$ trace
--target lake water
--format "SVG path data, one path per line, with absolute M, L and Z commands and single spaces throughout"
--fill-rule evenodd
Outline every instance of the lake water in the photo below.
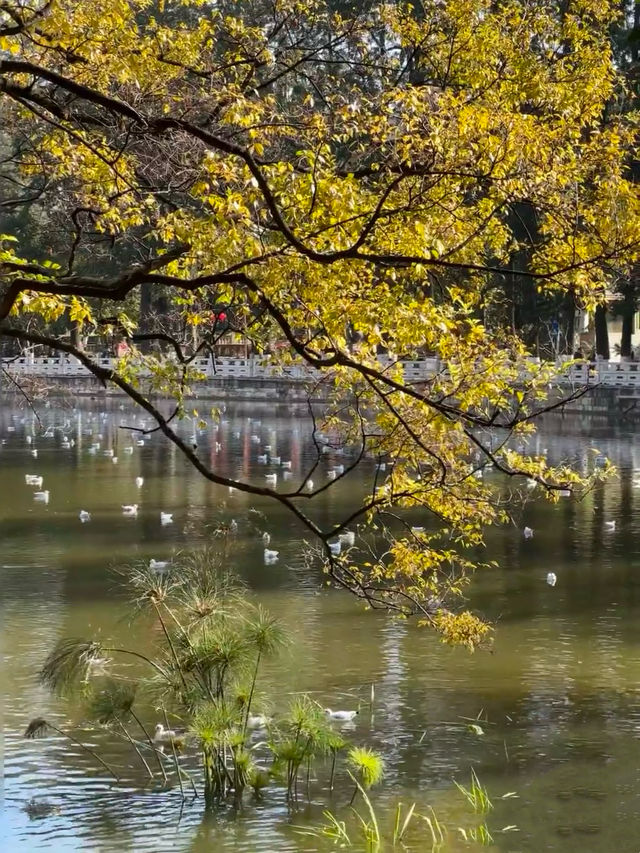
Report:
M 292 645 L 268 671 L 276 714 L 293 692 L 307 690 L 325 706 L 362 708 L 349 739 L 379 750 L 386 760 L 386 778 L 372 797 L 383 813 L 400 799 L 426 814 L 429 805 L 450 829 L 448 851 L 469 850 L 455 827 L 469 824 L 468 811 L 452 780 L 467 783 L 473 767 L 496 806 L 487 819 L 495 851 L 636 851 L 639 832 L 640 678 L 640 491 L 632 488 L 633 472 L 640 468 L 640 442 L 630 429 L 607 430 L 575 421 L 549 420 L 537 440 L 553 462 L 569 458 L 584 469 L 594 464 L 594 446 L 618 464 L 621 475 L 583 500 L 529 504 L 522 520 L 536 531 L 528 542 L 516 526 L 490 532 L 486 554 L 501 565 L 476 576 L 471 604 L 496 623 L 494 651 L 474 654 L 442 646 L 431 634 L 385 615 L 365 612 L 347 594 L 323 589 L 319 577 L 302 560 L 302 533 L 280 507 L 206 483 L 158 434 L 127 456 L 122 449 L 132 441 L 119 424 L 142 426 L 133 410 L 117 402 L 42 406 L 39 425 L 30 410 L 0 400 L 0 642 L 2 659 L 4 789 L 0 829 L 1 850 L 214 850 L 228 853 L 330 849 L 330 844 L 299 835 L 294 828 L 320 820 L 324 807 L 345 814 L 350 792 L 343 772 L 331 798 L 326 768 L 319 767 L 309 794 L 292 813 L 280 788 L 269 788 L 259 802 L 248 796 L 241 815 L 230 808 L 205 816 L 201 799 L 182 802 L 178 791 L 149 787 L 122 744 L 106 731 L 84 731 L 78 705 L 53 697 L 37 683 L 36 673 L 54 643 L 63 636 L 96 636 L 150 645 L 150 625 L 127 621 L 127 606 L 111 569 L 133 559 L 169 559 L 177 550 L 206 541 L 211 526 L 222 520 L 239 520 L 232 561 L 256 598 L 284 621 L 293 636 Z M 222 471 L 264 481 L 265 468 L 256 462 L 258 448 L 265 444 L 292 461 L 294 481 L 312 460 L 303 409 L 231 403 L 217 434 L 198 435 L 198 448 Z M 123 772 L 123 782 L 113 785 L 91 758 L 58 736 L 32 741 L 21 738 L 28 721 L 43 714 L 96 749 Z M 355 502 L 372 470 L 365 468 L 317 498 L 313 512 L 326 523 Z M 265 567 L 252 507 L 264 512 L 280 562 Z M 48 505 L 34 501 L 24 473 L 41 473 L 51 494 Z M 411 850 L 430 850 L 425 823 L 410 839 Z M 118 463 L 87 450 L 94 441 L 117 451 Z M 139 502 L 138 518 L 123 518 L 120 504 Z M 51 807 L 39 816 L 24 810 L 31 799 Z M 174 512 L 174 524 L 161 526 L 159 510 Z M 79 509 L 91 511 L 91 523 L 80 524 Z M 555 588 L 544 581 L 549 570 L 558 576 Z M 474 718 L 481 720 L 482 735 L 467 725 Z M 616 533 L 606 532 L 604 520 L 616 520 Z M 64 450 L 62 434 L 77 442 Z M 373 683 L 376 702 L 368 704 Z M 191 436 L 193 424 L 180 427 Z

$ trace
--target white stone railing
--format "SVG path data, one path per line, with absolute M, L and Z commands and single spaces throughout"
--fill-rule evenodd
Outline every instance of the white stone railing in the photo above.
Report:
M 223 357 L 216 358 L 202 357 L 194 359 L 191 366 L 210 380 L 218 378 L 255 379 L 287 378 L 300 381 L 317 379 L 321 373 L 303 365 L 271 366 L 265 358 L 252 356 L 247 358 Z M 598 361 L 594 364 L 580 363 L 568 367 L 559 381 L 574 386 L 599 384 L 611 387 L 628 388 L 640 388 L 640 362 L 616 362 Z M 63 377 L 85 377 L 91 375 L 90 371 L 73 356 L 44 358 L 27 355 L 19 357 L 3 359 L 0 364 L 14 376 Z M 404 378 L 406 382 L 418 382 L 428 379 L 441 369 L 440 361 L 434 357 L 420 360 L 402 362 Z M 104 368 L 115 367 L 116 359 L 94 357 L 95 363 Z M 385 360 L 381 357 L 381 364 L 386 367 Z
M 285 378 L 303 381 L 319 377 L 321 373 L 303 365 L 270 365 L 264 357 L 250 357 L 246 358 L 224 357 L 212 358 L 203 357 L 194 359 L 190 366 L 208 379 L 222 378 L 257 379 Z M 47 377 L 77 377 L 90 376 L 91 372 L 73 356 L 43 358 L 26 355 L 21 357 L 4 359 L 0 364 L 14 376 L 25 375 Z M 405 381 L 421 381 L 435 374 L 439 368 L 438 359 L 427 359 L 415 361 L 402 362 Z M 117 362 L 113 358 L 94 358 L 95 363 L 101 367 L 112 368 Z

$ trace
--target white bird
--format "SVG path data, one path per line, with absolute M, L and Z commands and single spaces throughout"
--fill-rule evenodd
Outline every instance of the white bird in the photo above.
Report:
M 155 733 L 153 739 L 154 743 L 170 743 L 172 739 L 176 738 L 176 731 L 169 729 L 165 729 L 161 723 L 158 723 L 155 728 Z
M 160 515 L 161 525 L 167 525 L 173 523 L 173 514 L 161 511 Z
M 97 451 L 95 447 L 91 446 L 88 450 L 89 455 L 96 455 L 97 453 Z
M 129 455 L 133 454 L 134 450 L 134 446 L 127 446 L 123 448 L 123 452 L 128 455 Z
M 170 563 L 167 561 L 158 561 L 153 558 L 151 558 L 149 562 L 149 568 L 153 570 L 160 571 L 166 569 Z
M 91 520 L 91 515 L 88 511 L 84 510 L 80 510 L 79 514 L 79 518 L 82 523 L 83 523 L 87 522 Z
M 549 572 L 546 577 L 546 581 L 548 585 L 552 586 L 552 587 L 556 585 L 557 579 L 557 577 L 555 573 L 551 572 Z
M 347 547 L 351 547 L 355 545 L 355 533 L 352 531 L 348 531 L 343 533 L 339 534 L 339 539 L 341 544 Z
M 229 528 L 232 533 L 236 533 L 238 530 L 238 524 L 236 520 L 232 518 L 229 524 Z
M 114 457 L 115 453 L 113 449 L 108 449 L 103 451 L 103 455 L 110 458 Z
M 35 486 L 41 488 L 43 484 L 43 476 L 37 475 L 25 474 L 25 483 L 28 485 Z
M 31 445 L 32 443 L 32 436 L 28 435 L 25 438 L 27 445 Z
M 34 492 L 34 500 L 46 503 L 50 502 L 49 501 L 49 496 L 50 494 L 48 490 L 40 491 Z
M 330 551 L 333 556 L 338 556 L 341 552 L 341 543 L 338 539 L 338 541 L 332 542 L 327 543 L 329 547 Z
M 33 458 L 37 458 L 38 456 L 38 450 L 36 449 L 32 449 L 31 452 L 31 454 Z
M 267 717 L 259 714 L 255 715 L 249 714 L 247 721 L 247 729 L 263 729 L 267 727 L 269 721 Z
M 137 488 L 141 488 L 143 486 L 144 482 L 144 478 L 140 476 L 139 476 L 135 478 L 135 484 Z
M 252 434 L 251 437 L 251 441 L 255 443 L 259 443 L 260 442 L 260 438 L 258 435 L 254 434 Z
M 610 521 L 605 521 L 604 524 L 604 529 L 607 531 L 611 532 L 615 531 L 616 527 L 616 522 L 617 521 L 614 520 Z
M 113 456 L 111 461 L 112 461 L 113 464 L 118 464 L 118 458 L 117 456 Z
M 136 442 L 136 443 L 138 447 L 142 447 L 146 444 L 145 443 L 144 439 L 138 439 Z
M 262 535 L 262 540 L 266 547 L 270 544 L 271 537 L 269 533 L 265 531 Z
M 525 539 L 529 539 L 533 538 L 534 533 L 533 529 L 527 526 L 525 526 L 523 530 L 524 537 Z
M 527 489 L 534 490 L 537 486 L 537 481 L 533 479 L 529 478 L 528 478 L 526 482 L 526 485 Z
M 352 721 L 357 716 L 359 712 L 358 710 L 353 710 L 349 711 L 345 710 L 340 710 L 334 711 L 329 708 L 325 708 L 324 711 L 327 717 L 332 720 L 346 722 Z
M 129 517 L 133 517 L 137 516 L 138 511 L 138 507 L 137 503 L 132 505 L 122 505 L 122 514 Z
M 290 460 L 288 461 L 282 461 L 281 464 L 282 468 L 287 470 L 291 470 L 292 466 L 292 462 Z
M 15 426 L 8 426 L 7 429 L 8 432 L 15 432 Z
M 266 453 L 264 454 L 259 454 L 257 457 L 257 462 L 260 464 L 266 464 L 268 459 L 268 455 Z
M 335 480 L 336 478 L 336 473 L 335 469 L 332 469 L 328 471 L 328 476 L 329 480 Z
M 266 451 L 268 451 L 270 452 L 272 448 L 272 445 L 268 444 L 267 444 L 262 448 Z
M 282 464 L 281 463 L 281 457 L 279 456 L 271 456 L 270 459 L 271 464 L 278 465 Z
M 334 467 L 333 469 L 336 475 L 342 475 L 344 472 L 344 465 L 340 464 L 335 466 Z
M 277 474 L 273 473 L 270 473 L 265 475 L 265 480 L 269 483 L 275 485 L 277 484 Z
M 278 560 L 279 552 L 265 548 L 264 551 L 264 562 L 267 564 L 274 563 Z
M 284 470 L 282 475 L 284 481 L 287 481 L 291 479 L 293 475 L 291 471 L 289 470 Z
M 313 480 L 309 479 L 305 482 L 305 486 L 306 490 L 310 492 L 314 490 L 314 485 Z

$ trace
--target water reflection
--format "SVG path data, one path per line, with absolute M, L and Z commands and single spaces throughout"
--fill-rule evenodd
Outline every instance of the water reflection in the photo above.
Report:
M 88 756 L 57 737 L 27 743 L 20 736 L 30 717 L 43 713 L 63 726 L 79 726 L 81 709 L 52 697 L 37 685 L 33 675 L 58 637 L 93 634 L 150 645 L 148 625 L 122 621 L 124 602 L 109 567 L 131 559 L 170 559 L 177 550 L 208 540 L 211 525 L 223 519 L 239 522 L 233 563 L 262 602 L 289 626 L 294 640 L 286 655 L 268 669 L 277 714 L 292 693 L 306 689 L 325 706 L 361 707 L 351 739 L 381 750 L 388 764 L 387 780 L 376 796 L 380 802 L 416 800 L 455 822 L 462 808 L 450 780 L 467 780 L 471 765 L 495 797 L 494 828 L 517 823 L 518 835 L 495 833 L 495 850 L 626 850 L 638 833 L 636 754 L 640 732 L 637 655 L 640 529 L 633 481 L 640 466 L 640 441 L 632 434 L 552 420 L 536 441 L 554 463 L 570 459 L 586 472 L 596 464 L 594 448 L 618 464 L 621 477 L 597 488 L 582 501 L 563 500 L 555 507 L 533 499 L 523 512 L 521 525 L 490 532 L 486 551 L 502 568 L 478 574 L 471 602 L 498 625 L 494 652 L 472 655 L 445 647 L 413 625 L 362 612 L 349 597 L 322 589 L 320 578 L 301 560 L 302 531 L 278 506 L 212 485 L 194 473 L 175 450 L 154 434 L 140 448 L 120 423 L 144 428 L 144 420 L 118 402 L 44 408 L 40 427 L 31 413 L 4 404 L 0 410 L 0 512 L 3 656 L 5 807 L 0 826 L 6 848 L 54 849 L 233 851 L 318 850 L 291 827 L 318 816 L 329 801 L 327 768 L 318 768 L 310 805 L 292 817 L 280 789 L 267 790 L 263 802 L 248 800 L 241 820 L 230 810 L 203 818 L 201 802 L 181 804 L 178 792 L 159 792 L 127 761 L 128 749 L 108 733 L 78 733 L 124 772 L 124 784 L 115 787 Z M 264 445 L 293 464 L 291 482 L 301 482 L 314 455 L 305 437 L 304 411 L 292 414 L 282 406 L 229 405 L 216 431 L 200 431 L 188 421 L 180 429 L 221 473 L 245 476 L 262 485 L 269 467 L 256 461 Z M 325 524 L 338 517 L 368 483 L 373 471 L 366 468 L 319 497 L 312 512 Z M 41 473 L 52 494 L 48 505 L 35 504 L 24 473 Z M 22 808 L 34 796 L 60 809 L 34 820 Z M 281 560 L 266 568 L 260 534 L 268 528 Z M 124 518 L 121 504 L 140 503 L 138 518 Z M 340 775 L 334 803 L 343 804 L 348 781 Z M 338 460 L 328 453 L 317 475 L 321 479 Z M 174 524 L 161 525 L 160 510 L 174 513 Z M 559 577 L 553 589 L 544 580 L 550 569 Z M 531 541 L 521 536 L 524 523 L 536 531 Z M 91 511 L 91 522 L 80 524 L 78 510 Z M 615 535 L 605 532 L 604 521 L 616 520 Z M 518 799 L 497 799 L 507 791 L 518 792 Z M 483 734 L 467 725 L 478 717 Z M 113 449 L 117 464 L 101 453 Z M 411 849 L 426 849 L 417 838 Z

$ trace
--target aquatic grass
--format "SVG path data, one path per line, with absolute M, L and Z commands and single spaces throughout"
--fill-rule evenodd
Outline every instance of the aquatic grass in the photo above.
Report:
M 347 757 L 347 763 L 351 770 L 350 774 L 356 783 L 356 787 L 351 799 L 351 803 L 353 803 L 358 792 L 367 789 L 380 782 L 384 774 L 384 763 L 382 757 L 377 753 L 367 747 L 352 747 L 349 751 Z
M 470 841 L 483 846 L 488 846 L 494 843 L 494 839 L 485 823 L 483 823 L 476 827 L 468 828 L 458 827 L 457 829 L 464 841 L 468 842 Z
M 326 838 L 332 841 L 336 845 L 342 848 L 349 848 L 354 846 L 348 833 L 345 821 L 339 820 L 329 809 L 322 812 L 326 823 L 318 827 L 302 827 L 294 826 L 293 829 L 298 834 L 318 838 Z
M 338 753 L 346 748 L 348 744 L 347 742 L 339 732 L 333 731 L 328 738 L 328 746 L 331 757 L 331 767 L 329 785 L 330 792 L 333 792 L 335 774 L 335 770 Z
M 438 818 L 432 806 L 429 805 L 430 815 L 418 815 L 424 820 L 428 827 L 430 832 L 432 844 L 432 850 L 437 850 L 444 844 L 446 836 L 446 828 Z
M 133 706 L 136 696 L 136 689 L 134 685 L 109 679 L 99 692 L 94 693 L 90 700 L 88 710 L 88 716 L 104 726 L 117 726 L 135 751 L 151 778 L 154 775 L 148 763 L 130 734 L 126 726 L 127 720 L 133 716 Z M 152 749 L 153 744 L 149 738 Z M 163 774 L 164 770 L 160 764 Z M 146 735 L 146 730 L 142 728 Z
M 486 788 L 481 785 L 474 770 L 472 768 L 470 785 L 468 788 L 454 780 L 454 783 L 456 787 L 469 803 L 476 814 L 485 814 L 493 809 L 493 804 L 490 799 Z
M 45 737 L 51 730 L 71 741 L 98 761 L 113 777 L 117 781 L 121 781 L 115 770 L 100 757 L 97 753 L 67 732 L 61 729 L 54 724 L 42 717 L 38 717 L 31 720 L 23 734 L 26 739 L 33 739 Z
M 251 680 L 251 684 L 245 708 L 244 727 L 245 733 L 247 726 L 253 699 L 260 665 L 263 658 L 275 654 L 287 641 L 287 636 L 279 621 L 268 614 L 262 607 L 257 606 L 254 618 L 247 625 L 247 640 L 249 644 L 255 651 L 256 657 Z
M 41 682 L 57 692 L 70 692 L 81 685 L 88 698 L 85 709 L 88 721 L 108 727 L 127 740 L 151 777 L 154 772 L 143 752 L 146 744 L 134 738 L 129 730 L 133 721 L 144 734 L 165 779 L 172 759 L 181 793 L 185 797 L 185 778 L 197 792 L 193 779 L 181 766 L 175 738 L 168 738 L 170 757 L 155 743 L 136 710 L 138 685 L 162 715 L 166 729 L 171 730 L 170 718 L 187 727 L 188 741 L 200 754 L 205 806 L 209 810 L 232 798 L 238 807 L 248 786 L 257 794 L 271 781 L 280 777 L 286 788 L 288 803 L 297 801 L 300 778 L 305 778 L 309 798 L 314 762 L 330 756 L 332 790 L 338 754 L 347 749 L 347 742 L 333 727 L 320 704 L 303 694 L 292 697 L 285 715 L 267 727 L 266 740 L 255 744 L 248 724 L 254 704 L 266 705 L 257 692 L 262 663 L 282 650 L 288 639 L 279 621 L 247 598 L 246 591 L 209 547 L 198 553 L 176 557 L 167 572 L 158 573 L 141 564 L 120 573 L 129 585 L 135 610 L 149 612 L 155 629 L 153 651 L 149 653 L 86 640 L 71 639 L 59 641 L 47 659 L 40 673 Z M 382 759 L 369 749 L 353 747 L 346 762 L 354 784 L 354 796 L 376 784 L 383 775 Z M 140 682 L 118 668 L 120 655 L 145 664 L 146 676 Z M 378 832 L 374 814 L 364 812 L 363 832 L 373 840 Z M 109 653 L 114 655 L 113 672 L 107 676 L 98 673 L 95 666 Z M 271 767 L 258 767 L 254 760 L 258 746 L 270 752 Z
M 363 837 L 368 848 L 372 848 L 377 849 L 380 844 L 381 839 L 378 821 L 374 807 L 364 787 L 350 771 L 349 775 L 356 785 L 356 790 L 360 792 L 362 798 L 367 808 L 369 818 L 368 820 L 355 809 L 353 811 L 360 824 Z M 380 768 L 380 779 L 383 774 Z
M 394 846 L 400 844 L 406 834 L 415 814 L 416 802 L 412 803 L 407 812 L 403 816 L 403 804 L 399 802 L 396 807 L 394 820 L 392 842 Z

